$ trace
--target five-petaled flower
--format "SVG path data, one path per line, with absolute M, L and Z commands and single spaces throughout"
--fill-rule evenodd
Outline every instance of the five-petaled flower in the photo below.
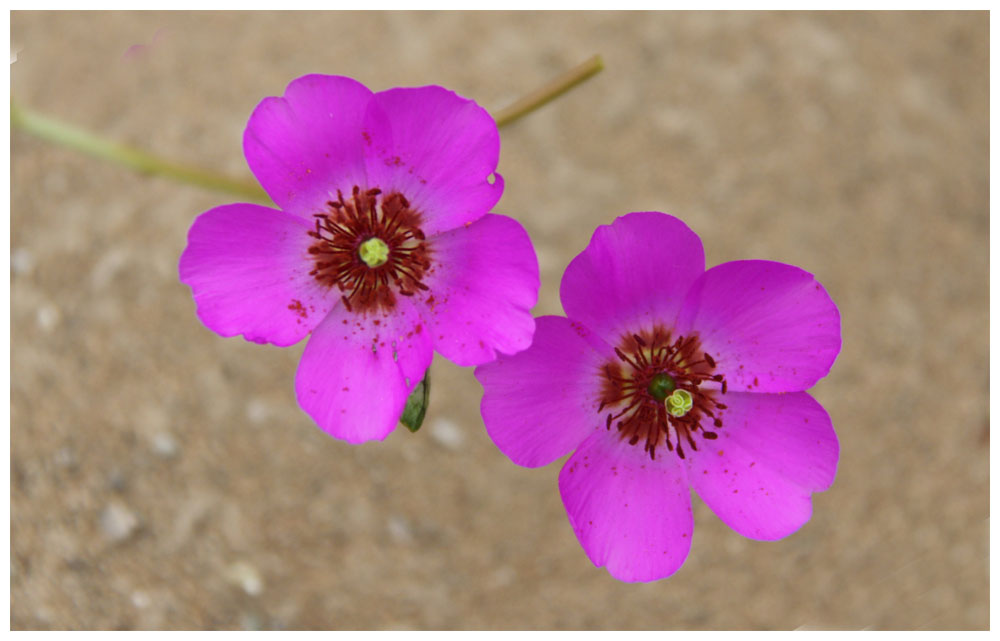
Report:
M 537 259 L 525 230 L 511 218 L 488 213 L 502 195 L 503 180 L 496 172 L 500 141 L 494 120 L 480 106 L 440 87 L 400 88 L 377 93 L 346 77 L 309 75 L 290 82 L 283 97 L 265 98 L 253 112 L 243 136 L 247 164 L 280 210 L 251 204 L 228 204 L 205 212 L 193 223 L 179 267 L 181 280 L 191 287 L 201 321 L 218 334 L 288 347 L 311 333 L 296 375 L 296 392 L 301 407 L 329 434 L 353 443 L 384 438 L 395 427 L 408 396 L 425 374 L 434 350 L 462 366 L 476 365 L 527 348 L 535 328 L 529 309 L 535 304 L 539 286 Z
M 706 271 L 701 240 L 679 219 L 657 212 L 632 213 L 596 230 L 588 247 L 570 263 L 563 277 L 560 294 L 566 317 L 539 317 L 534 341 L 529 350 L 477 367 L 476 374 L 484 389 L 481 410 L 487 430 L 498 447 L 518 465 L 543 466 L 576 449 L 560 471 L 559 487 L 572 527 L 591 561 L 622 581 L 651 581 L 673 574 L 689 553 L 693 523 L 689 486 L 735 531 L 752 539 L 775 540 L 796 531 L 811 517 L 811 493 L 828 489 L 835 475 L 840 448 L 827 412 L 805 391 L 829 372 L 841 346 L 839 312 L 822 286 L 808 273 L 791 265 L 758 260 L 723 263 Z

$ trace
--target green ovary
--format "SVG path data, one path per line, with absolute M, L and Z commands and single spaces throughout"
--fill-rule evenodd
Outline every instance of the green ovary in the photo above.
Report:
M 358 249 L 359 256 L 364 263 L 372 268 L 379 267 L 387 262 L 389 253 L 389 247 L 384 241 L 377 237 L 373 237 L 363 242 Z
M 665 373 L 659 373 L 654 376 L 649 383 L 647 389 L 650 394 L 658 401 L 664 401 L 676 388 L 676 382 L 673 377 Z
M 672 416 L 680 418 L 687 414 L 693 408 L 693 399 L 691 394 L 687 390 L 681 389 L 677 389 L 666 399 L 665 403 L 667 410 Z

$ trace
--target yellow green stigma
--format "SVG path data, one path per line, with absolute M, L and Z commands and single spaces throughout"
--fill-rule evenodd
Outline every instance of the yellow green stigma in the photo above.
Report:
M 670 396 L 666 398 L 665 404 L 668 412 L 673 416 L 679 418 L 685 416 L 693 407 L 693 399 L 691 393 L 683 389 L 676 389 Z
M 389 253 L 389 247 L 384 241 L 376 237 L 372 237 L 361 244 L 358 250 L 358 253 L 362 261 L 371 268 L 379 267 L 387 262 Z

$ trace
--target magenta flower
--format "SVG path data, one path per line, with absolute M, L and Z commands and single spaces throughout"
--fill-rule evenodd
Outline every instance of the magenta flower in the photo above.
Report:
M 811 493 L 828 489 L 835 475 L 840 448 L 828 414 L 805 390 L 827 374 L 841 347 L 839 312 L 822 286 L 808 273 L 793 266 L 767 261 L 735 261 L 705 270 L 701 240 L 679 219 L 657 212 L 632 213 L 596 230 L 588 247 L 570 263 L 561 282 L 561 298 L 567 317 L 539 317 L 533 345 L 526 351 L 477 367 L 476 374 L 484 389 L 481 410 L 489 435 L 513 462 L 530 468 L 545 465 L 576 449 L 559 474 L 560 491 L 572 527 L 591 561 L 622 581 L 653 581 L 673 574 L 689 553 L 693 523 L 689 486 L 735 531 L 750 538 L 773 541 L 799 529 L 811 516 Z
M 180 264 L 180 280 L 191 287 L 201 321 L 217 334 L 288 347 L 312 332 L 297 371 L 296 392 L 300 405 L 328 434 L 354 443 L 383 438 L 396 426 L 407 398 L 429 367 L 433 350 L 462 366 L 476 365 L 528 347 L 535 327 L 529 310 L 536 302 L 539 285 L 537 260 L 526 232 L 514 219 L 487 213 L 500 198 L 504 184 L 496 169 L 499 151 L 499 135 L 492 117 L 476 104 L 440 87 L 402 88 L 375 93 L 348 77 L 309 75 L 290 82 L 283 97 L 264 99 L 253 112 L 244 135 L 244 152 L 251 169 L 280 210 L 251 204 L 230 204 L 206 211 L 193 223 Z

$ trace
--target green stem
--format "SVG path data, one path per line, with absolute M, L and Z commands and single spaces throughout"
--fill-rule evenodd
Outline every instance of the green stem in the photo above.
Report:
M 11 125 L 45 140 L 135 169 L 139 172 L 163 176 L 210 189 L 248 198 L 255 201 L 269 203 L 270 199 L 262 189 L 254 183 L 233 178 L 206 170 L 173 162 L 143 151 L 106 139 L 74 126 L 18 107 L 11 103 Z
M 502 127 L 511 123 L 539 108 L 595 75 L 603 69 L 603 62 L 600 55 L 596 55 L 556 78 L 534 92 L 523 97 L 496 113 L 494 118 L 498 127 Z
M 265 203 L 271 202 L 266 193 L 256 184 L 199 168 L 171 161 L 141 150 L 109 140 L 69 124 L 17 106 L 11 102 L 11 125 L 47 141 L 129 167 L 143 173 L 163 176 L 187 183 Z M 503 127 L 538 109 L 604 69 L 600 56 L 596 55 L 535 91 L 496 113 L 494 117 L 498 127 Z

